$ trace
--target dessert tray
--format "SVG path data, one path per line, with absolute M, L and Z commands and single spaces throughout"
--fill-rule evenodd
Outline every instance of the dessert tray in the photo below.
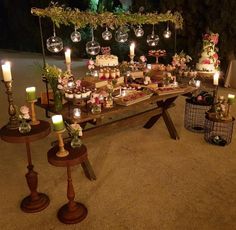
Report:
M 165 95 L 178 93 L 182 93 L 186 90 L 184 88 L 176 87 L 160 87 L 154 92 L 156 93 L 160 96 Z

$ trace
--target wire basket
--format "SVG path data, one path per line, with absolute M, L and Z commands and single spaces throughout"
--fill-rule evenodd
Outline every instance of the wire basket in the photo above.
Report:
M 204 138 L 208 143 L 216 145 L 223 146 L 230 144 L 231 142 L 233 131 L 234 122 L 235 118 L 232 118 L 232 120 L 228 120 L 220 121 L 222 120 L 217 121 L 210 119 L 209 119 L 207 115 L 205 118 L 205 131 Z
M 190 98 L 186 99 L 185 110 L 184 123 L 184 127 L 188 130 L 194 132 L 198 132 L 202 133 L 204 132 L 205 116 L 206 112 L 211 108 L 211 105 L 202 105 L 194 103 L 189 99 Z

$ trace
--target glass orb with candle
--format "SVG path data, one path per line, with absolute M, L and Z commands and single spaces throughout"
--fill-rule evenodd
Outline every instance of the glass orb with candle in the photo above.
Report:
M 115 40 L 118 42 L 123 43 L 127 41 L 128 39 L 128 35 L 126 27 L 121 27 L 116 31 L 115 36 Z
M 157 46 L 159 42 L 159 36 L 154 33 L 152 33 L 152 34 L 147 36 L 147 43 L 148 45 L 154 47 L 152 46 Z
M 171 31 L 167 28 L 168 29 L 163 32 L 163 37 L 168 39 L 169 38 L 171 37 Z
M 137 38 L 138 37 L 142 37 L 144 35 L 144 31 L 141 26 L 140 24 L 134 31 Z
M 53 37 L 48 38 L 46 42 L 47 49 L 51 52 L 53 53 L 57 53 L 61 51 L 63 48 L 63 42 L 61 38 L 56 36 L 51 36 Z
M 107 41 L 112 39 L 112 34 L 108 29 L 108 27 L 106 27 L 106 30 L 102 33 L 102 37 L 104 40 L 108 40 Z
M 86 47 L 86 52 L 91 55 L 96 55 L 100 52 L 100 48 L 101 48 L 99 43 L 95 41 L 89 41 L 91 42 L 87 42 Z
M 77 30 L 76 26 L 74 32 L 72 32 L 70 37 L 71 37 L 72 42 L 76 43 L 81 41 L 81 33 L 78 31 Z

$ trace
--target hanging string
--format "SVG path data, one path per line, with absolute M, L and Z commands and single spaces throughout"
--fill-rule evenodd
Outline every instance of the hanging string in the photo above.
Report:
M 55 23 L 53 21 L 53 36 L 56 37 L 55 27 Z

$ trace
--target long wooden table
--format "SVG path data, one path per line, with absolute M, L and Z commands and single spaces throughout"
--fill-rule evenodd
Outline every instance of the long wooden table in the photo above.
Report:
M 171 137 L 171 138 L 176 140 L 179 139 L 179 136 L 169 113 L 168 110 L 171 107 L 178 96 L 190 94 L 196 90 L 196 88 L 189 86 L 185 86 L 182 92 L 171 93 L 160 96 L 155 94 L 150 98 L 144 101 L 139 102 L 135 104 L 127 106 L 117 105 L 110 109 L 103 109 L 100 114 L 93 114 L 89 111 L 82 108 L 82 112 L 81 117 L 78 121 L 83 128 L 85 137 L 96 134 L 97 133 L 105 128 L 109 133 L 109 130 L 113 132 L 117 129 L 119 129 L 122 127 L 135 125 L 138 121 L 146 119 L 147 121 L 143 127 L 149 129 L 162 117 L 163 117 L 165 123 Z M 73 122 L 73 107 L 78 107 L 77 105 L 73 105 L 69 102 L 64 105 L 62 111 L 60 111 L 64 118 L 68 122 Z M 53 112 L 52 108 L 49 112 Z

